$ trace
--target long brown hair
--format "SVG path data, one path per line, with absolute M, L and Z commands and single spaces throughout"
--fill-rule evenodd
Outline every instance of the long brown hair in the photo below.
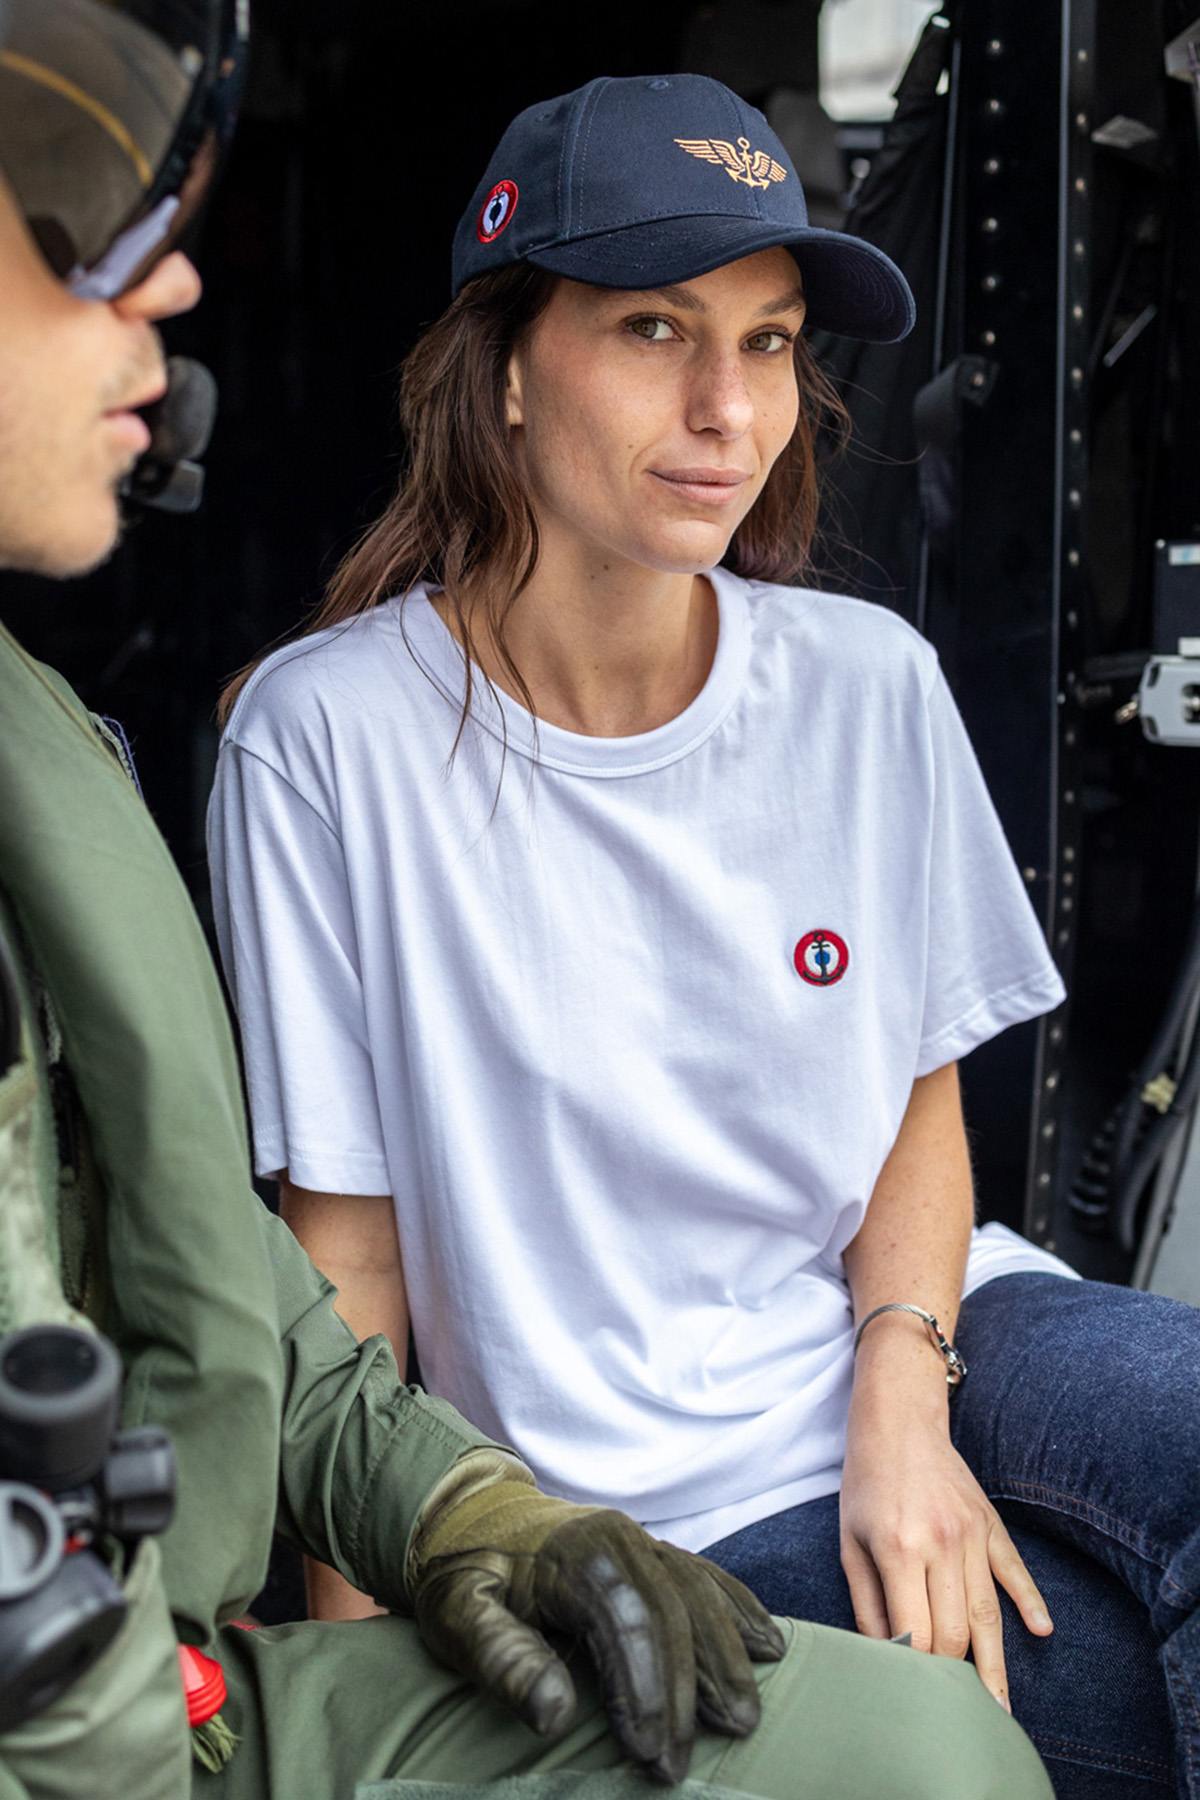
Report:
M 465 688 L 459 735 L 470 714 L 476 647 L 472 618 L 482 617 L 500 663 L 531 714 L 536 708 L 505 641 L 504 622 L 538 565 L 539 537 L 535 516 L 513 452 L 505 408 L 508 362 L 548 303 L 559 278 L 520 263 L 468 283 L 443 315 L 421 337 L 402 366 L 399 405 L 408 458 L 397 492 L 384 512 L 346 556 L 299 636 L 311 635 L 369 610 L 392 594 L 404 595 L 419 581 L 440 587 L 451 610 L 464 660 Z M 807 571 L 819 511 L 818 440 L 844 445 L 851 429 L 847 409 L 801 337 L 794 346 L 800 401 L 796 431 L 772 468 L 757 501 L 732 537 L 725 563 L 738 575 L 792 584 Z M 224 725 L 243 686 L 262 659 L 261 655 L 231 678 L 220 696 L 217 719 Z

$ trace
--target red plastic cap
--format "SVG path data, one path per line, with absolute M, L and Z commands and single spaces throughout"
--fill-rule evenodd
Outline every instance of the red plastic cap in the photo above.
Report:
M 178 1648 L 189 1726 L 194 1728 L 205 1723 L 218 1713 L 227 1698 L 227 1689 L 223 1672 L 219 1663 L 196 1648 L 181 1644 Z

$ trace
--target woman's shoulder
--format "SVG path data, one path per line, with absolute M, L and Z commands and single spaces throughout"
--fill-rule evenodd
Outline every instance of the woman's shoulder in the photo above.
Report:
M 263 657 L 246 681 L 224 726 L 222 742 L 262 752 L 271 744 L 335 732 L 344 724 L 385 711 L 393 717 L 409 682 L 411 658 L 407 655 L 398 599 L 386 599 L 369 610 L 283 644 Z
M 763 648 L 785 646 L 811 670 L 815 665 L 862 680 L 907 686 L 915 684 L 927 695 L 939 668 L 936 650 L 906 619 L 883 604 L 857 596 L 808 587 L 742 579 L 755 639 Z

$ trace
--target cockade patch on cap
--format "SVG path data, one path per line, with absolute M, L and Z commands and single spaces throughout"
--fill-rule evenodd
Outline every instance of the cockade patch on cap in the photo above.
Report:
M 828 929 L 816 929 L 806 933 L 796 945 L 793 958 L 796 970 L 806 982 L 824 987 L 838 983 L 847 971 L 850 961 L 848 946 L 842 937 Z
M 752 187 L 767 189 L 771 182 L 782 182 L 789 172 L 765 151 L 751 151 L 747 137 L 738 137 L 736 150 L 728 140 L 705 138 L 693 140 L 675 139 L 675 143 L 691 155 L 722 167 L 733 181 Z
M 477 225 L 477 237 L 481 243 L 488 244 L 498 237 L 509 225 L 515 213 L 519 197 L 518 187 L 513 181 L 505 179 L 496 183 L 490 191 L 481 208 Z

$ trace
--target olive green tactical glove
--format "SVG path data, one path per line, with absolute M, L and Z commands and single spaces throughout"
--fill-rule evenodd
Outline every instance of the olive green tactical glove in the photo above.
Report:
M 429 1496 L 414 1529 L 405 1576 L 421 1636 L 438 1659 L 475 1680 L 543 1736 L 557 1735 L 570 1724 L 575 1708 L 575 1691 L 564 1663 L 541 1634 L 544 1629 L 584 1640 L 597 1667 L 612 1730 L 625 1754 L 663 1782 L 679 1782 L 687 1772 L 697 1719 L 728 1736 L 746 1736 L 758 1722 L 761 1707 L 750 1661 L 777 1661 L 786 1648 L 778 1627 L 747 1588 L 715 1565 L 655 1539 L 619 1511 L 570 1504 L 541 1495 L 525 1465 L 501 1450 L 477 1449 L 462 1456 Z

